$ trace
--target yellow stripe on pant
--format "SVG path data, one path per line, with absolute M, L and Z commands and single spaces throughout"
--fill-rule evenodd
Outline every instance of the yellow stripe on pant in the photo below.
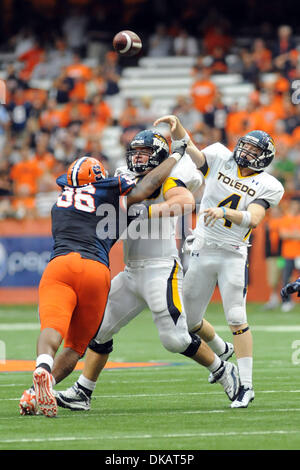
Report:
M 182 306 L 180 297 L 178 289 L 178 275 L 179 267 L 178 263 L 174 260 L 174 265 L 173 267 L 167 283 L 167 303 L 169 312 L 175 324 L 176 324 L 180 315 L 182 311 Z

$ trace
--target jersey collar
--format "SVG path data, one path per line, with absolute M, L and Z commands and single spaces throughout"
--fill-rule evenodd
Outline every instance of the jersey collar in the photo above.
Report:
M 242 175 L 240 169 L 240 168 L 237 164 L 237 170 L 238 178 L 241 179 L 250 178 L 255 176 L 261 173 L 262 172 L 255 172 L 249 175 L 245 176 Z

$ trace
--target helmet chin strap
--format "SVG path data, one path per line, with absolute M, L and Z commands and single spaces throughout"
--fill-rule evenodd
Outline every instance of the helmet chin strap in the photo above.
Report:
M 248 163 L 244 165 L 239 165 L 243 168 L 247 168 L 254 171 L 257 171 L 259 168 L 255 166 L 252 166 L 252 165 L 255 161 L 253 163 L 253 160 L 248 160 Z
M 151 164 L 151 157 L 157 153 L 155 152 L 148 156 L 148 161 L 145 163 L 137 163 L 133 164 L 132 162 L 132 166 L 134 170 L 138 175 L 140 174 L 144 174 L 150 170 L 152 170 L 155 166 Z
M 138 175 L 140 175 L 144 174 L 147 170 L 148 169 L 144 166 L 146 165 L 141 165 L 143 166 L 138 167 L 140 166 L 135 167 L 137 166 L 132 167 L 134 168 L 134 172 Z
M 254 166 L 252 167 L 253 163 L 255 165 L 257 159 L 259 159 L 259 157 L 258 155 L 256 159 L 251 152 L 245 149 L 241 148 L 241 149 L 239 153 L 239 157 L 237 157 L 241 160 L 240 165 L 241 167 L 250 169 L 255 170 L 259 169 L 258 167 Z M 251 158 L 252 159 L 248 160 L 247 156 L 250 156 Z M 243 153 L 244 153 L 244 155 L 240 155 Z

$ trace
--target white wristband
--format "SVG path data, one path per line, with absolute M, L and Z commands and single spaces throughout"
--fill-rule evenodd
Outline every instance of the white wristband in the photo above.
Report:
M 173 153 L 169 156 L 172 157 L 176 160 L 177 163 L 182 157 L 183 156 L 176 152 L 174 153 Z
M 189 140 L 190 142 L 190 137 L 187 132 L 186 132 L 183 138 L 179 139 L 172 139 L 172 142 L 182 142 L 186 144 L 188 144 Z
M 241 211 L 242 215 L 242 220 L 240 224 L 240 226 L 245 228 L 249 228 L 251 221 L 251 213 L 248 211 Z
M 185 136 L 180 140 L 183 140 L 187 145 L 190 140 L 190 137 L 186 131 Z

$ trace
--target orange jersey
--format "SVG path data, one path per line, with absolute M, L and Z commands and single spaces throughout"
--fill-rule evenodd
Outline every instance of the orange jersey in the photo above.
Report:
M 274 86 L 274 90 L 279 91 L 277 92 L 285 93 L 289 91 L 290 87 L 290 82 L 285 77 L 281 76 L 275 81 Z
M 282 239 L 282 257 L 287 258 L 293 259 L 296 257 L 300 257 L 300 240 L 291 238 L 287 239 Z M 292 237 L 293 230 L 300 233 L 300 216 L 285 215 L 287 216 L 282 217 L 280 223 L 280 233 L 290 232 Z
M 41 127 L 43 127 L 47 129 L 51 129 L 55 127 L 65 127 L 68 123 L 66 114 L 65 114 L 63 109 L 60 109 L 48 110 L 47 109 L 41 113 L 40 118 L 40 123 Z
M 84 121 L 89 118 L 89 117 L 91 113 L 91 107 L 89 104 L 81 102 L 79 103 L 74 103 L 70 102 L 65 105 L 63 109 L 66 121 L 69 123 L 71 121 L 79 119 L 82 121 Z
M 258 128 L 272 135 L 274 132 L 276 120 L 279 119 L 279 110 L 273 105 L 269 105 L 267 106 L 263 106 L 258 110 L 259 116 L 259 126 Z
M 37 182 L 39 177 L 42 175 L 42 171 L 38 165 L 33 159 L 28 161 L 22 161 L 18 163 L 13 166 L 10 175 L 15 184 L 15 190 L 16 194 L 29 195 L 33 195 L 37 192 L 38 188 Z
M 70 99 L 75 98 L 79 100 L 80 101 L 84 101 L 86 98 L 87 94 L 86 83 L 82 81 L 76 81 L 73 88 L 69 93 L 69 97 Z
M 24 97 L 25 101 L 28 101 L 32 103 L 36 100 L 46 103 L 47 99 L 47 93 L 45 90 L 29 88 L 30 89 L 24 90 Z
M 95 137 L 100 137 L 104 128 L 105 128 L 105 124 L 102 121 L 98 120 L 93 120 L 91 121 L 87 120 L 81 127 L 80 133 L 83 138 L 89 139 Z
M 91 71 L 90 67 L 87 66 L 83 64 L 72 64 L 66 67 L 66 69 L 67 76 L 68 76 L 74 79 L 80 79 L 87 80 L 91 79 L 92 75 L 92 71 Z
M 244 110 L 241 110 L 237 111 L 233 111 L 228 114 L 227 119 L 226 129 L 227 133 L 229 133 L 233 135 L 240 136 L 242 135 L 242 128 L 243 130 L 242 122 L 247 119 L 247 112 Z
M 292 134 L 293 142 L 296 143 L 300 142 L 300 126 L 299 126 L 294 129 Z
M 125 128 L 130 126 L 136 124 L 137 120 L 138 113 L 137 108 L 133 106 L 129 106 L 122 112 L 120 117 L 119 120 L 121 126 Z
M 283 218 L 280 217 L 276 218 L 270 218 L 270 220 L 266 223 L 265 227 L 266 237 L 266 256 L 279 256 L 281 253 L 281 241 L 279 233 L 280 228 L 282 219 Z
M 112 111 L 110 107 L 105 101 L 101 101 L 100 103 L 95 106 L 94 106 L 93 110 L 94 110 L 96 114 L 98 119 L 105 124 L 108 124 L 112 116 Z
M 260 119 L 258 111 L 248 112 L 245 110 L 238 110 L 240 111 L 231 112 L 228 114 L 226 127 L 226 131 L 228 139 L 228 144 L 229 148 L 233 149 L 236 144 L 238 139 L 242 136 L 254 129 L 259 129 L 262 127 L 258 124 L 260 123 Z
M 51 170 L 54 167 L 55 161 L 54 155 L 49 152 L 45 152 L 42 154 L 35 154 L 33 160 L 44 174 L 45 171 Z
M 193 104 L 196 109 L 201 112 L 204 112 L 209 104 L 211 104 L 216 94 L 217 89 L 215 84 L 209 80 L 198 80 L 192 85 L 191 90 L 191 96 L 193 100 Z

